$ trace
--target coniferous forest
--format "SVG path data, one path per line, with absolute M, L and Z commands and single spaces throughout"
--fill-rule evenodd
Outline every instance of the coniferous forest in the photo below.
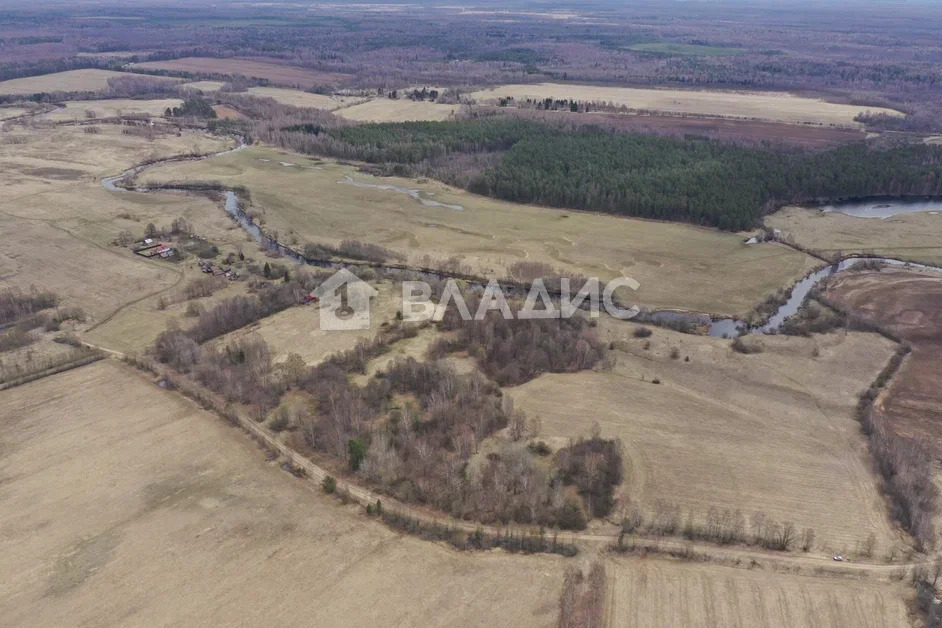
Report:
M 463 121 L 368 124 L 327 129 L 308 129 L 323 136 L 319 145 L 325 153 L 382 165 L 387 173 L 408 174 L 462 154 L 491 154 L 494 158 L 465 181 L 470 191 L 510 201 L 708 225 L 731 231 L 753 227 L 762 214 L 780 204 L 847 197 L 942 194 L 942 147 L 917 144 L 878 148 L 860 142 L 820 152 L 748 148 L 705 139 L 618 134 L 593 127 L 566 129 L 530 121 L 506 119 L 479 119 Z

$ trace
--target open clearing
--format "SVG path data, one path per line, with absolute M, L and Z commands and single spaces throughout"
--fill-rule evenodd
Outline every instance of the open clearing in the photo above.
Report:
M 881 272 L 845 273 L 837 276 L 829 286 L 828 295 L 840 304 L 865 313 L 887 326 L 910 343 L 913 349 L 877 410 L 885 415 L 899 434 L 927 442 L 938 456 L 942 451 L 942 436 L 939 431 L 942 419 L 942 359 L 942 278 L 936 273 L 924 274 L 896 269 L 886 269 Z
M 911 626 L 904 601 L 905 587 L 899 583 L 879 585 L 818 577 L 807 577 L 657 559 L 619 558 L 609 562 L 606 568 L 609 594 L 613 597 L 609 625 L 642 628 L 713 626 L 732 628 L 897 628 Z
M 265 460 L 261 451 L 242 434 L 173 393 L 163 391 L 131 368 L 108 360 L 0 393 L 0 479 L 0 570 L 5 576 L 0 592 L 0 612 L 5 626 L 116 625 L 301 625 L 553 626 L 565 559 L 554 557 L 459 553 L 433 543 L 401 535 L 328 498 L 307 481 L 296 479 Z
M 836 253 L 867 253 L 913 261 L 931 265 L 942 265 L 942 215 L 925 212 L 902 214 L 884 219 L 854 217 L 837 212 L 823 212 L 819 210 L 796 207 L 787 207 L 764 218 L 766 226 L 782 230 L 785 236 L 793 235 L 795 243 L 805 248 L 818 251 L 827 256 Z
M 268 87 L 251 87 L 246 91 L 252 95 L 271 98 L 280 103 L 292 106 L 333 110 L 347 103 L 362 101 L 360 97 L 339 96 L 318 94 L 299 90 Z
M 239 120 L 248 118 L 245 115 L 236 109 L 227 105 L 216 104 L 212 106 L 213 111 L 214 111 L 219 119 L 228 120 Z
M 198 74 L 211 74 L 234 75 L 265 79 L 275 84 L 308 88 L 329 83 L 343 82 L 349 76 L 344 74 L 325 72 L 272 62 L 229 58 L 184 57 L 179 59 L 131 64 L 131 68 L 135 67 Z
M 33 285 L 54 291 L 69 305 L 82 307 L 94 321 L 108 315 L 118 307 L 174 285 L 181 276 L 173 264 L 149 260 L 134 255 L 128 250 L 109 246 L 123 228 L 141 234 L 148 221 L 165 226 L 177 216 L 191 216 L 199 228 L 227 223 L 225 216 L 206 199 L 179 194 L 153 195 L 110 192 L 101 187 L 100 178 L 123 170 L 148 158 L 178 154 L 192 150 L 219 150 L 232 142 L 193 132 L 165 135 L 153 141 L 122 133 L 122 127 L 101 124 L 99 134 L 85 134 L 80 127 L 18 128 L 9 133 L 26 137 L 27 144 L 0 144 L 0 237 L 5 244 L 0 254 L 0 285 L 28 289 Z
M 205 81 L 198 81 L 182 83 L 180 85 L 181 88 L 188 88 L 206 92 L 218 91 L 226 84 L 221 81 L 211 81 L 207 80 Z
M 379 98 L 367 102 L 340 109 L 334 112 L 339 116 L 352 120 L 370 122 L 392 122 L 421 121 L 425 120 L 434 121 L 446 120 L 459 109 L 459 105 L 401 99 Z
M 109 99 L 107 100 L 73 101 L 62 103 L 64 107 L 58 108 L 43 116 L 43 120 L 52 120 L 58 122 L 89 119 L 88 112 L 92 112 L 95 118 L 107 118 L 131 115 L 148 115 L 155 118 L 163 115 L 166 109 L 177 107 L 182 103 L 182 99 L 161 99 L 147 100 L 125 99 Z
M 503 278 L 514 261 L 543 261 L 563 270 L 607 279 L 627 274 L 641 283 L 636 300 L 649 307 L 680 307 L 715 313 L 746 315 L 760 299 L 803 276 L 818 260 L 779 245 L 749 246 L 742 235 L 672 223 L 657 222 L 515 204 L 478 196 L 431 181 L 370 177 L 352 167 L 259 146 L 196 163 L 170 164 L 144 172 L 141 181 L 214 180 L 230 186 L 243 185 L 250 189 L 255 207 L 262 210 L 266 228 L 297 236 L 300 241 L 336 243 L 348 237 L 380 244 L 404 253 L 412 265 L 424 265 L 428 254 L 433 262 L 457 255 L 477 273 Z M 362 183 L 418 189 L 429 199 L 462 206 L 464 211 L 423 204 L 409 195 L 392 190 L 344 184 L 347 175 Z
M 30 77 L 9 80 L 0 82 L 0 94 L 22 94 L 27 95 L 35 93 L 60 91 L 64 92 L 81 91 L 100 91 L 108 88 L 108 79 L 130 75 L 128 73 L 97 69 L 81 69 Z M 169 78 L 165 80 L 176 80 Z
M 746 356 L 732 351 L 728 341 L 655 329 L 649 351 L 642 348 L 646 340 L 631 338 L 632 325 L 602 318 L 599 325 L 604 341 L 623 340 L 614 371 L 542 376 L 526 384 L 505 391 L 528 416 L 539 417 L 546 438 L 588 435 L 595 420 L 599 423 L 603 437 L 620 438 L 625 448 L 626 476 L 620 503 L 635 502 L 650 512 L 659 499 L 676 504 L 702 521 L 710 508 L 741 510 L 748 523 L 757 511 L 779 522 L 792 521 L 799 530 L 810 527 L 817 533 L 815 552 L 854 554 L 872 532 L 877 540 L 875 555 L 882 558 L 898 545 L 899 536 L 891 525 L 871 467 L 866 443 L 853 413 L 858 394 L 870 385 L 896 347 L 876 334 L 832 334 L 811 339 L 770 336 L 761 339 L 765 352 Z M 668 357 L 673 346 L 679 349 L 680 360 Z M 821 356 L 811 357 L 816 345 Z
M 293 307 L 263 319 L 256 323 L 227 334 L 213 342 L 226 343 L 250 334 L 259 334 L 271 350 L 273 362 L 281 362 L 291 353 L 298 353 L 308 365 L 316 364 L 333 354 L 353 348 L 359 339 L 370 340 L 380 331 L 382 323 L 393 320 L 397 311 L 401 308 L 401 287 L 397 284 L 385 282 L 376 285 L 380 292 L 371 304 L 371 327 L 365 330 L 324 331 L 320 329 L 319 308 L 317 304 Z
M 634 111 L 740 118 L 792 123 L 807 123 L 829 125 L 860 126 L 853 118 L 863 111 L 900 115 L 904 114 L 891 109 L 831 103 L 819 99 L 797 96 L 784 92 L 747 92 L 638 88 L 605 87 L 573 84 L 541 83 L 531 85 L 519 84 L 502 86 L 472 93 L 471 97 L 479 101 L 491 101 L 504 97 L 512 97 L 517 100 L 554 98 L 593 102 L 599 101 L 619 106 L 623 105 Z

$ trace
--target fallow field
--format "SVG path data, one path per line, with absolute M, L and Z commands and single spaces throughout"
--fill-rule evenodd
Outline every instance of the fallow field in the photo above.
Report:
M 898 628 L 911 626 L 904 601 L 905 586 L 899 583 L 881 584 L 772 573 L 759 570 L 745 570 L 706 564 L 693 564 L 657 559 L 617 558 L 607 565 L 608 587 L 612 599 L 608 625 L 638 628 L 660 628 L 664 626 L 721 626 L 731 628 L 841 628 L 852 626 L 859 628 Z
M 291 353 L 296 353 L 309 365 L 314 365 L 333 354 L 353 348 L 359 339 L 369 340 L 378 334 L 383 323 L 392 321 L 401 306 L 401 288 L 399 284 L 384 282 L 376 285 L 380 292 L 371 304 L 370 328 L 365 330 L 324 331 L 320 329 L 320 318 L 319 307 L 315 304 L 299 307 L 293 307 L 266 318 L 254 324 L 225 335 L 215 341 L 221 346 L 250 334 L 258 334 L 271 349 L 273 361 L 281 362 Z
M 142 100 L 134 99 L 116 99 L 81 101 L 70 101 L 42 116 L 42 120 L 51 120 L 57 122 L 80 121 L 90 121 L 89 111 L 93 114 L 93 118 L 108 118 L 129 115 L 147 115 L 156 118 L 162 116 L 167 108 L 179 107 L 183 100 L 173 98 L 167 99 Z
M 142 181 L 211 180 L 233 186 L 242 184 L 250 190 L 255 209 L 261 210 L 266 228 L 302 241 L 336 243 L 346 238 L 368 241 L 400 251 L 415 265 L 457 255 L 477 273 L 503 278 L 515 261 L 542 261 L 562 270 L 607 279 L 627 274 L 641 283 L 636 299 L 645 306 L 686 308 L 710 312 L 745 315 L 760 299 L 803 276 L 817 260 L 780 245 L 746 246 L 743 235 L 679 224 L 640 220 L 515 204 L 482 197 L 432 181 L 372 177 L 359 172 L 355 167 L 261 147 L 252 148 L 196 163 L 170 164 L 144 172 Z M 423 199 L 463 208 L 428 205 L 403 192 L 416 189 Z M 345 184 L 347 176 L 357 183 L 384 188 Z
M 43 75 L 9 80 L 0 82 L 0 94 L 21 94 L 26 95 L 43 92 L 101 91 L 107 88 L 109 78 L 128 76 L 128 73 L 97 69 L 79 69 Z
M 814 98 L 798 96 L 785 92 L 739 92 L 731 91 L 612 87 L 570 84 L 540 83 L 508 85 L 473 92 L 470 96 L 480 102 L 494 101 L 509 96 L 519 101 L 528 99 L 541 100 L 546 98 L 561 99 L 572 99 L 582 102 L 608 102 L 636 111 L 752 119 L 787 123 L 850 126 L 860 126 L 853 118 L 862 112 L 883 113 L 891 115 L 904 115 L 892 109 L 833 103 Z
M 459 105 L 442 104 L 424 101 L 415 101 L 407 99 L 377 98 L 364 103 L 342 108 L 334 112 L 339 116 L 352 120 L 370 122 L 399 122 L 428 120 L 433 121 L 446 120 L 459 110 Z
M 277 623 L 283 625 L 553 626 L 565 559 L 544 556 L 526 557 L 495 553 L 470 554 L 402 535 L 323 495 L 320 489 L 279 469 L 245 436 L 175 393 L 163 391 L 132 368 L 107 360 L 0 393 L 0 483 L 0 570 L 5 576 L 0 592 L 0 612 L 6 626 L 111 625 L 139 626 Z
M 56 292 L 66 304 L 83 308 L 93 320 L 100 320 L 124 306 L 173 286 L 181 277 L 174 265 L 144 259 L 110 245 L 123 228 L 141 234 L 149 221 L 166 227 L 174 218 L 185 216 L 203 229 L 231 227 L 231 223 L 208 199 L 177 194 L 151 195 L 110 192 L 101 187 L 101 177 L 116 174 L 146 159 L 192 151 L 205 152 L 224 148 L 232 142 L 196 132 L 162 135 L 151 141 L 135 135 L 124 134 L 121 127 L 100 124 L 100 134 L 86 134 L 81 127 L 19 125 L 0 135 L 0 231 L 4 246 L 0 254 L 0 277 L 6 285 L 29 289 L 33 284 Z M 9 137 L 23 138 L 14 143 L 1 141 Z
M 867 445 L 853 414 L 858 394 L 869 386 L 896 348 L 892 343 L 874 334 L 832 334 L 811 339 L 780 336 L 762 337 L 763 353 L 745 355 L 732 351 L 727 340 L 679 334 L 658 328 L 648 340 L 632 337 L 633 325 L 600 318 L 603 341 L 617 343 L 617 364 L 612 371 L 544 375 L 523 385 L 505 391 L 528 416 L 540 418 L 546 438 L 588 434 L 596 421 L 604 438 L 620 438 L 625 450 L 625 476 L 621 505 L 636 504 L 651 516 L 661 501 L 680 506 L 683 522 L 691 511 L 695 520 L 703 521 L 711 507 L 741 511 L 748 525 L 757 512 L 780 523 L 790 521 L 800 530 L 812 528 L 816 535 L 815 552 L 859 554 L 871 533 L 875 538 L 874 556 L 882 560 L 901 549 L 899 533 L 891 523 L 871 467 Z M 676 347 L 677 359 L 669 356 Z
M 819 210 L 797 207 L 786 207 L 766 217 L 764 221 L 767 226 L 781 230 L 786 237 L 792 236 L 797 245 L 820 252 L 825 255 L 860 253 L 877 255 L 934 265 L 942 265 L 942 214 L 927 212 L 901 214 L 884 219 L 855 217 L 837 212 L 823 212 Z
M 872 317 L 910 343 L 913 349 L 877 410 L 884 415 L 897 433 L 927 444 L 937 456 L 942 450 L 942 438 L 939 431 L 942 414 L 942 388 L 938 385 L 942 374 L 942 362 L 939 357 L 942 346 L 942 276 L 938 273 L 920 273 L 897 269 L 887 269 L 878 273 L 870 272 L 840 275 L 828 286 L 828 296 L 844 306 Z

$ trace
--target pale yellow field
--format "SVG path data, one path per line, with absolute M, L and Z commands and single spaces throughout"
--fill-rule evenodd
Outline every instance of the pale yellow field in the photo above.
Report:
M 188 82 L 180 84 L 180 88 L 188 88 L 206 92 L 217 91 L 223 87 L 225 83 L 221 81 L 196 81 L 192 82 Z
M 166 109 L 176 107 L 183 103 L 181 99 L 164 99 L 146 100 L 124 99 L 109 99 L 107 100 L 79 101 L 65 102 L 63 108 L 58 108 L 43 116 L 44 120 L 62 121 L 85 120 L 89 119 L 86 112 L 90 111 L 94 113 L 96 118 L 120 117 L 124 115 L 139 114 L 144 114 L 157 118 L 163 115 Z
M 7 120 L 18 117 L 24 114 L 28 113 L 28 109 L 21 107 L 2 107 L 0 110 L 0 121 Z
M 195 163 L 161 166 L 142 174 L 143 181 L 210 180 L 249 187 L 255 207 L 262 210 L 266 227 L 284 235 L 293 232 L 303 241 L 336 243 L 349 237 L 385 245 L 406 254 L 412 264 L 422 264 L 426 254 L 436 261 L 458 255 L 478 273 L 503 278 L 514 261 L 525 260 L 548 262 L 559 269 L 605 279 L 627 274 L 640 282 L 637 301 L 649 307 L 675 307 L 743 315 L 768 294 L 802 277 L 816 262 L 813 258 L 779 245 L 748 246 L 743 235 L 682 225 L 514 204 L 478 196 L 437 183 L 394 178 L 378 178 L 360 174 L 355 167 L 311 160 L 296 154 L 258 147 Z M 395 185 L 422 190 L 424 198 L 465 207 L 463 211 L 428 205 L 397 191 L 343 184 L 346 176 L 371 185 Z
M 226 335 L 213 342 L 222 344 L 252 334 L 257 334 L 269 345 L 274 362 L 281 362 L 291 353 L 298 353 L 307 364 L 314 365 L 333 354 L 350 349 L 361 339 L 371 339 L 380 331 L 382 323 L 391 321 L 401 306 L 401 286 L 388 282 L 376 283 L 380 293 L 372 302 L 370 328 L 366 330 L 325 331 L 320 329 L 319 306 L 315 304 L 293 307 Z
M 359 383 L 364 384 L 378 373 L 385 370 L 394 362 L 400 359 L 411 357 L 419 361 L 425 361 L 427 352 L 430 346 L 441 335 L 432 327 L 428 327 L 419 331 L 418 335 L 412 338 L 405 339 L 391 345 L 386 353 L 370 361 L 365 373 Z M 461 371 L 461 358 L 446 358 L 458 372 L 469 372 L 470 369 Z
M 782 230 L 785 237 L 792 236 L 796 244 L 830 255 L 837 253 L 871 253 L 934 265 L 942 265 L 942 214 L 923 212 L 899 215 L 884 219 L 864 218 L 850 216 L 836 212 L 822 212 L 818 210 L 793 207 L 787 207 L 765 218 L 765 225 Z
M 459 109 L 458 105 L 401 99 L 377 98 L 364 103 L 342 108 L 335 111 L 336 115 L 352 120 L 374 122 L 391 122 L 422 121 L 427 120 L 436 121 L 449 119 Z
M 244 119 L 247 117 L 235 108 L 225 105 L 218 104 L 211 106 L 219 119 L 228 120 L 235 120 Z
M 145 259 L 109 244 L 123 228 L 140 235 L 148 221 L 165 226 L 178 216 L 188 217 L 202 229 L 232 227 L 222 211 L 206 199 L 179 194 L 151 195 L 110 192 L 101 187 L 100 177 L 119 172 L 147 158 L 177 154 L 194 149 L 205 151 L 224 148 L 232 142 L 191 131 L 180 136 L 168 135 L 153 141 L 121 133 L 121 127 L 102 125 L 100 134 L 85 134 L 80 127 L 31 128 L 12 132 L 26 134 L 28 144 L 0 144 L 0 237 L 5 244 L 0 252 L 0 286 L 18 286 L 26 290 L 33 285 L 56 292 L 66 304 L 84 308 L 94 322 L 113 313 L 118 308 L 173 286 L 180 278 L 180 271 L 171 263 Z
M 104 361 L 0 393 L 0 419 L 3 425 L 0 453 L 0 574 L 0 612 L 4 626 L 91 626 L 224 625 L 337 626 L 364 625 L 437 626 L 553 626 L 565 558 L 459 553 L 437 544 L 399 535 L 352 507 L 342 507 L 311 484 L 283 472 L 243 435 L 176 394 L 161 390 L 149 379 L 114 361 Z
M 900 628 L 911 626 L 904 601 L 905 588 L 901 583 L 877 584 L 821 577 L 808 577 L 658 559 L 620 558 L 609 561 L 606 567 L 610 594 L 612 598 L 609 625 L 642 628 L 713 626 L 728 628 Z
M 617 364 L 613 371 L 544 376 L 506 392 L 527 415 L 540 418 L 546 437 L 589 435 L 593 421 L 598 421 L 604 436 L 621 438 L 626 456 L 626 480 L 622 488 L 621 505 L 633 502 L 650 511 L 659 499 L 680 505 L 684 521 L 689 510 L 702 522 L 710 508 L 741 510 L 748 523 L 757 511 L 781 523 L 791 520 L 799 530 L 814 528 L 817 537 L 815 553 L 854 555 L 872 532 L 877 540 L 875 556 L 883 560 L 899 542 L 900 536 L 891 524 L 873 472 L 867 445 L 853 414 L 858 394 L 870 385 L 895 349 L 892 343 L 874 334 L 829 335 L 813 338 L 763 337 L 764 353 L 744 355 L 731 351 L 728 340 L 686 335 L 655 329 L 649 350 L 642 349 L 645 341 L 631 337 L 632 325 L 600 318 L 603 340 L 625 339 L 627 351 L 616 351 Z M 679 349 L 680 359 L 668 357 L 673 346 Z M 821 357 L 811 357 L 816 344 Z
M 190 302 L 178 299 L 181 289 L 192 279 L 203 276 L 194 260 L 187 260 L 173 267 L 180 275 L 174 277 L 174 283 L 157 293 L 126 305 L 111 318 L 82 333 L 83 340 L 104 348 L 128 354 L 142 354 L 151 348 L 157 336 L 167 328 L 171 321 L 185 329 L 196 322 L 196 318 L 186 316 L 186 310 Z M 211 296 L 193 300 L 205 310 L 211 309 L 220 300 L 246 293 L 246 282 L 230 282 L 227 287 L 218 291 Z M 157 302 L 160 297 L 165 298 L 166 309 L 160 309 Z
M 798 96 L 784 92 L 747 92 L 611 87 L 549 83 L 507 85 L 475 92 L 469 95 L 480 103 L 510 96 L 518 100 L 551 98 L 558 99 L 575 99 L 579 101 L 614 103 L 617 107 L 623 105 L 632 110 L 654 111 L 675 114 L 692 114 L 713 117 L 734 117 L 790 123 L 809 123 L 826 125 L 861 126 L 852 119 L 863 111 L 900 115 L 904 114 L 891 109 L 831 103 L 818 99 Z
M 128 73 L 97 69 L 80 69 L 38 76 L 7 80 L 0 83 L 0 94 L 30 94 L 42 92 L 63 91 L 99 91 L 108 88 L 108 79 L 123 76 L 129 76 Z M 163 80 L 173 81 L 177 79 L 167 78 Z M 162 77 L 150 77 L 160 80 Z
M 252 95 L 271 98 L 280 103 L 297 107 L 305 107 L 332 110 L 342 106 L 347 101 L 346 97 L 338 97 L 312 93 L 299 90 L 267 87 L 251 87 L 246 91 Z

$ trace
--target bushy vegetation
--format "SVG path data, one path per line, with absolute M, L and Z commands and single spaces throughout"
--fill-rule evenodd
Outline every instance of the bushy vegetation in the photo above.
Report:
M 601 628 L 606 625 L 606 576 L 604 566 L 596 561 L 591 567 L 586 578 L 580 569 L 573 567 L 566 568 L 560 597 L 557 624 L 558 628 Z
M 237 296 L 226 299 L 204 313 L 196 324 L 187 332 L 198 344 L 244 326 L 296 304 L 304 290 L 297 282 L 289 282 L 274 285 L 265 283 L 263 290 L 257 295 Z
M 168 108 L 165 112 L 166 117 L 185 117 L 216 118 L 217 115 L 210 102 L 201 98 L 187 98 L 179 107 Z
M 605 517 L 610 513 L 614 505 L 614 489 L 622 480 L 622 458 L 621 447 L 618 442 L 594 436 L 592 438 L 578 441 L 558 451 L 556 457 L 559 478 L 565 485 L 574 485 L 584 501 L 590 513 L 595 517 Z
M 902 345 L 879 375 L 873 386 L 860 397 L 857 410 L 863 431 L 868 436 L 871 450 L 878 469 L 884 481 L 884 489 L 890 500 L 892 514 L 913 537 L 920 549 L 930 547 L 936 542 L 933 520 L 939 506 L 939 489 L 934 483 L 933 458 L 930 452 L 922 443 L 896 433 L 891 423 L 873 404 L 882 389 L 887 385 L 898 370 L 910 349 L 907 345 Z
M 14 327 L 6 331 L 0 332 L 0 353 L 13 350 L 27 346 L 37 341 L 39 338 L 18 327 Z
M 336 247 L 323 244 L 308 243 L 304 246 L 303 253 L 308 260 L 317 260 L 337 258 L 341 258 L 379 263 L 383 263 L 389 260 L 399 260 L 404 259 L 402 255 L 385 247 L 378 245 L 350 239 L 345 239 Z
M 55 307 L 58 303 L 58 297 L 51 292 L 39 291 L 24 292 L 15 288 L 11 288 L 0 291 L 0 325 L 4 325 L 29 316 L 42 310 Z
M 506 319 L 492 311 L 484 320 L 460 321 L 457 316 L 446 316 L 443 322 L 443 329 L 453 329 L 456 333 L 451 339 L 439 341 L 431 348 L 431 354 L 440 356 L 450 352 L 464 350 L 476 358 L 481 369 L 492 379 L 502 386 L 511 386 L 524 383 L 544 373 L 574 372 L 592 368 L 603 359 L 605 350 L 587 321 L 581 317 L 530 320 Z M 473 300 L 469 300 L 471 311 L 475 311 Z
M 598 437 L 578 441 L 549 459 L 549 449 L 533 451 L 526 440 L 538 436 L 538 422 L 531 422 L 506 399 L 497 384 L 480 373 L 460 374 L 444 362 L 421 362 L 412 358 L 399 358 L 361 386 L 354 383 L 350 375 L 366 372 L 370 361 L 388 350 L 391 344 L 416 335 L 419 329 L 398 320 L 385 325 L 374 340 L 360 340 L 355 347 L 309 369 L 299 358 L 274 366 L 266 344 L 253 334 L 224 344 L 205 342 L 244 325 L 290 301 L 292 283 L 269 287 L 263 295 L 227 299 L 203 314 L 191 329 L 170 328 L 159 335 L 153 349 L 156 358 L 222 396 L 229 403 L 242 403 L 254 408 L 255 420 L 262 424 L 290 388 L 309 401 L 294 408 L 290 417 L 276 411 L 268 429 L 290 430 L 289 441 L 298 451 L 326 455 L 366 483 L 405 502 L 427 504 L 454 516 L 489 523 L 530 523 L 582 530 L 591 516 L 605 516 L 614 504 L 614 486 L 621 481 L 621 453 L 618 444 Z M 499 380 L 518 383 L 547 370 L 572 371 L 595 364 L 603 352 L 584 321 L 516 321 L 507 326 L 496 317 L 468 325 L 475 327 L 465 337 Z M 518 365 L 512 369 L 496 368 L 499 360 Z

